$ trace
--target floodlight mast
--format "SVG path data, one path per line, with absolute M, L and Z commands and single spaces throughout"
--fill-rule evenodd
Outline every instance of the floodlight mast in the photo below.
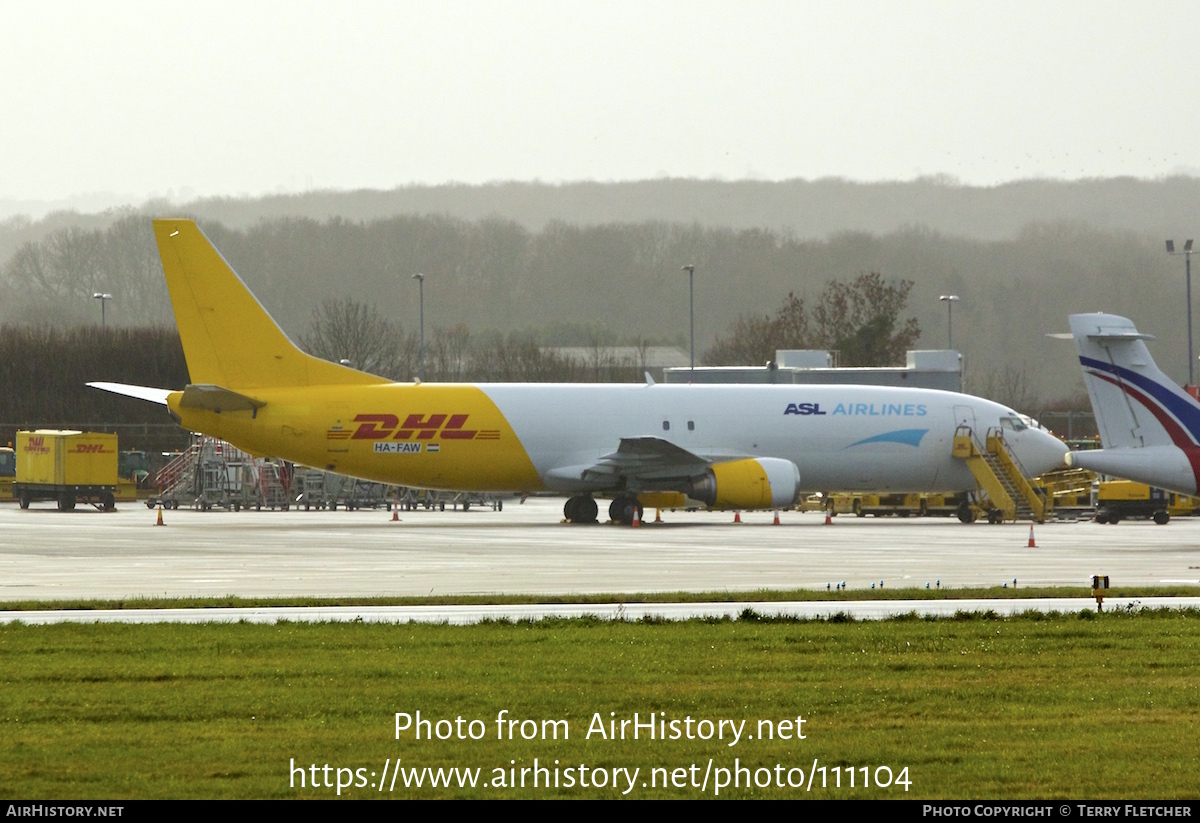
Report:
M 1176 253 L 1173 240 L 1169 238 L 1166 242 L 1167 253 L 1174 256 L 1183 255 L 1185 259 L 1185 268 L 1187 315 L 1188 347 L 1188 386 L 1195 386 L 1194 372 L 1195 360 L 1193 341 L 1192 302 L 1191 294 L 1190 273 L 1190 258 L 1193 248 L 1193 239 L 1186 240 L 1182 251 Z
M 92 297 L 100 301 L 102 308 L 102 330 L 106 325 L 106 311 L 105 313 L 106 302 L 113 299 L 113 295 L 110 293 L 105 293 L 95 292 Z
M 690 349 L 690 369 L 694 372 L 695 365 L 694 348 L 694 297 L 693 282 L 694 272 L 696 267 L 692 264 L 682 266 L 681 271 L 686 271 L 689 276 L 689 327 Z
M 948 349 L 953 351 L 952 324 L 952 310 L 953 304 L 961 299 L 958 295 L 941 295 L 939 298 L 940 301 L 946 302 L 948 311 Z
M 417 280 L 419 284 L 420 329 L 419 338 L 419 358 L 418 377 L 419 381 L 424 382 L 425 376 L 424 362 L 425 358 L 424 327 L 423 294 L 423 285 L 425 277 L 424 273 L 418 273 L 413 275 L 413 279 Z

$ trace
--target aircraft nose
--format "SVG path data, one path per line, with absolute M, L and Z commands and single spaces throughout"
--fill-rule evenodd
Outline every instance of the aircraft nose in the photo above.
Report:
M 1065 443 L 1049 433 L 1036 429 L 1029 429 L 1021 433 L 1015 450 L 1022 465 L 1033 477 L 1065 466 L 1065 458 L 1069 450 Z

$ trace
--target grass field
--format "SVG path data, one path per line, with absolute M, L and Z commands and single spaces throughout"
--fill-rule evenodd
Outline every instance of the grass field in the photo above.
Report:
M 872 622 L 757 620 L 629 623 L 575 620 L 473 626 L 337 624 L 82 625 L 0 626 L 0 792 L 11 798 L 247 798 L 332 797 L 361 797 L 595 797 L 712 797 L 720 780 L 722 797 L 1069 798 L 1195 798 L 1200 765 L 1196 731 L 1200 726 L 1200 613 L 1118 613 Z M 694 739 L 629 739 L 604 739 L 594 722 L 632 720 L 635 711 L 692 733 Z M 411 727 L 397 735 L 396 712 L 433 722 L 422 734 L 449 733 L 450 739 L 416 740 Z M 449 787 L 431 788 L 425 767 L 451 769 Z M 498 739 L 497 715 L 536 723 L 508 727 L 513 739 Z M 708 728 L 708 720 L 723 739 L 698 739 Z

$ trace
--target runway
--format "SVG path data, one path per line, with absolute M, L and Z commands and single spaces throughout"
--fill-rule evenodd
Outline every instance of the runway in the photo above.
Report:
M 1113 585 L 1200 584 L 1200 519 L 1176 519 L 1164 527 L 1141 521 L 1102 526 L 1091 522 L 1051 523 L 1035 527 L 1036 548 L 1028 548 L 1029 524 L 965 525 L 952 518 L 837 518 L 827 527 L 821 514 L 785 512 L 778 527 L 769 513 L 743 514 L 744 525 L 733 525 L 730 513 L 663 513 L 665 522 L 638 527 L 562 525 L 560 500 L 534 498 L 521 505 L 514 498 L 502 510 L 400 512 L 399 523 L 386 511 L 164 512 L 166 526 L 156 527 L 156 512 L 128 503 L 112 514 L 82 509 L 63 514 L 50 507 L 0 506 L 0 601 L 90 598 L 127 600 L 140 597 L 398 596 L 440 594 L 569 594 L 824 588 L 844 582 L 849 590 L 934 586 L 953 587 L 1086 585 L 1093 574 L 1109 575 Z

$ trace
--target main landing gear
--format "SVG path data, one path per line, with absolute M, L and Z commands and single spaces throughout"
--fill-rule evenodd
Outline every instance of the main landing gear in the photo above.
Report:
M 564 505 L 564 516 L 567 521 L 574 524 L 593 524 L 597 522 L 598 508 L 596 500 L 586 494 L 569 498 Z M 632 525 L 635 512 L 639 520 L 643 518 L 644 509 L 634 496 L 623 496 L 615 499 L 609 505 L 609 519 L 614 523 L 622 525 Z
M 643 520 L 643 506 L 633 497 L 618 497 L 612 501 L 609 507 L 609 515 L 612 522 L 623 525 L 632 525 L 635 511 L 639 521 Z
M 596 501 L 590 496 L 582 495 L 569 498 L 564 505 L 564 517 L 569 522 L 577 524 L 592 524 L 597 522 L 598 507 Z

